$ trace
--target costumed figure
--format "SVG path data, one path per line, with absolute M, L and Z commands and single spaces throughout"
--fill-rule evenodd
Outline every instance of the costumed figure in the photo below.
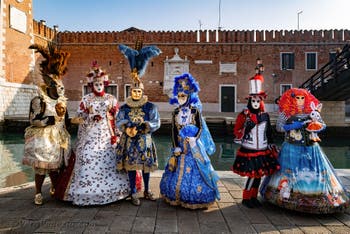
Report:
M 280 151 L 279 156 L 280 170 L 271 176 L 265 178 L 261 188 L 261 194 L 266 201 L 287 209 L 310 213 L 332 213 L 345 210 L 349 204 L 349 197 L 325 154 L 318 143 L 320 140 L 317 133 L 325 129 L 326 126 L 321 117 L 320 112 L 322 106 L 316 98 L 305 89 L 292 88 L 284 93 L 281 97 L 279 103 L 279 109 L 280 113 L 276 126 L 278 132 L 285 132 L 285 139 Z
M 269 114 L 264 109 L 264 98 L 266 98 L 266 93 L 262 90 L 262 86 L 264 79 L 262 75 L 263 68 L 262 64 L 258 63 L 255 76 L 249 79 L 249 88 L 250 90 L 247 107 L 237 116 L 234 128 L 235 142 L 241 145 L 237 151 L 235 160 L 232 167 L 232 171 L 240 175 L 248 177 L 244 187 L 243 194 L 242 204 L 249 208 L 259 207 L 261 204 L 258 199 L 258 191 L 262 177 L 268 175 L 272 174 L 279 169 L 279 164 L 276 158 L 277 156 L 277 148 L 273 143 L 272 127 L 271 126 Z
M 157 106 L 148 101 L 148 97 L 144 93 L 144 86 L 140 79 L 144 73 L 149 59 L 160 54 L 162 52 L 155 46 L 142 47 L 142 41 L 137 40 L 135 50 L 125 45 L 119 45 L 120 50 L 128 60 L 131 70 L 132 85 L 131 88 L 131 96 L 126 99 L 126 103 L 121 107 L 118 114 L 116 123 L 122 134 L 116 150 L 117 160 L 117 168 L 120 170 L 125 169 L 129 177 L 131 193 L 131 203 L 137 206 L 141 204 L 136 187 L 136 176 L 138 171 L 142 170 L 142 174 L 144 185 L 144 198 L 152 201 L 156 200 L 155 196 L 150 190 L 149 185 L 150 173 L 158 168 L 158 163 L 156 149 L 152 137 L 152 133 L 156 131 L 160 126 L 160 118 Z
M 170 156 L 160 183 L 160 191 L 161 195 L 165 201 L 172 205 L 180 205 L 189 209 L 207 208 L 214 203 L 216 199 L 220 199 L 220 196 L 217 185 L 219 178 L 212 166 L 208 154 L 213 154 L 215 151 L 215 145 L 213 141 L 204 119 L 201 114 L 201 103 L 198 96 L 199 86 L 195 79 L 189 74 L 186 73 L 182 75 L 174 78 L 173 97 L 169 102 L 176 106 L 172 116 L 172 155 Z
M 84 120 L 79 127 L 75 152 L 75 158 L 72 156 L 68 166 L 61 175 L 59 186 L 56 192 L 56 198 L 67 201 L 71 201 L 73 204 L 81 206 L 90 205 L 101 205 L 110 203 L 128 197 L 130 192 L 129 187 L 128 177 L 125 171 L 117 171 L 116 166 L 115 147 L 119 140 L 119 132 L 115 125 L 115 121 L 119 107 L 116 99 L 112 94 L 105 93 L 105 89 L 108 85 L 108 75 L 98 66 L 96 61 L 94 61 L 90 70 L 87 75 L 88 84 L 92 91 L 83 97 L 78 109 L 78 116 Z
M 58 174 L 63 163 L 68 161 L 70 154 L 70 136 L 65 126 L 70 123 L 71 119 L 68 119 L 68 115 L 66 105 L 67 99 L 64 95 L 64 86 L 61 79 L 66 73 L 67 69 L 67 61 L 69 57 L 69 53 L 61 51 L 53 44 L 49 43 L 47 47 L 35 44 L 32 45 L 28 48 L 34 49 L 42 55 L 44 59 L 40 64 L 40 70 L 44 83 L 38 89 L 38 95 L 31 100 L 29 118 L 30 122 L 30 126 L 26 128 L 25 133 L 24 158 L 23 156 L 22 163 L 33 167 L 35 172 L 35 184 L 36 192 L 34 200 L 35 204 L 39 205 L 43 204 L 42 187 L 46 174 L 49 175 L 51 182 L 50 194 L 53 195 L 57 184 Z

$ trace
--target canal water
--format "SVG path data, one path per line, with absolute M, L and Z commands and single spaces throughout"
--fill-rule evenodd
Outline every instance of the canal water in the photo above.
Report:
M 30 167 L 22 165 L 21 162 L 23 154 L 24 144 L 23 134 L 13 133 L 0 133 L 0 188 L 18 185 L 33 181 L 34 175 L 32 170 Z M 350 143 L 349 139 L 343 138 L 333 137 L 328 139 L 323 138 L 320 144 L 325 153 L 328 157 L 330 161 L 336 169 L 350 169 Z M 229 137 L 214 137 L 217 149 L 215 154 L 211 156 L 211 161 L 215 170 L 229 170 L 234 160 L 236 151 L 239 146 L 233 143 L 232 135 Z M 155 135 L 154 138 L 156 144 L 159 160 L 159 169 L 164 169 L 168 157 L 170 153 L 171 143 L 171 137 L 166 135 Z M 281 146 L 282 139 L 276 144 Z M 75 141 L 75 137 L 73 136 L 73 142 Z

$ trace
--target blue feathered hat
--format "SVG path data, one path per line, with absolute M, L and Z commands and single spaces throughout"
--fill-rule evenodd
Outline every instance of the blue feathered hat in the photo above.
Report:
M 143 89 L 143 85 L 141 79 L 140 79 L 144 74 L 146 70 L 148 63 L 149 60 L 153 57 L 154 57 L 158 56 L 161 52 L 161 51 L 158 47 L 154 46 L 149 46 L 143 47 L 143 44 L 142 39 L 138 38 L 135 45 L 135 49 L 133 49 L 125 45 L 121 44 L 118 47 L 121 52 L 128 60 L 130 66 L 131 72 L 131 76 L 133 83 L 134 87 L 139 87 Z
M 177 97 L 179 92 L 182 92 L 188 95 L 189 95 L 189 104 L 194 104 L 198 102 L 199 102 L 198 92 L 200 91 L 199 85 L 198 83 L 193 76 L 189 73 L 185 73 L 183 74 L 175 77 L 174 80 L 173 94 L 173 98 L 170 99 L 170 104 L 178 104 L 178 99 Z

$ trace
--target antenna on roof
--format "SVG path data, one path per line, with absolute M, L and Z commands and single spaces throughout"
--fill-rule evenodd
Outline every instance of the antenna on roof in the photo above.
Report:
M 218 30 L 221 30 L 222 26 L 221 28 L 221 0 L 219 0 L 219 13 L 218 26 Z
M 203 25 L 200 19 L 198 20 L 199 24 L 199 30 L 203 29 L 202 28 L 202 24 Z

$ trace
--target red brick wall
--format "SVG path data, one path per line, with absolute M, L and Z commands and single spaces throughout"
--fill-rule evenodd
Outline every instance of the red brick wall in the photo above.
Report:
M 9 0 L 5 2 L 6 6 L 5 13 L 5 20 L 3 21 L 4 27 L 5 40 L 4 45 L 4 64 L 5 76 L 6 80 L 10 82 L 21 83 L 29 83 L 28 80 L 29 65 L 31 60 L 31 52 L 27 49 L 30 44 L 30 36 L 32 29 L 31 0 L 25 0 L 21 3 L 19 3 L 15 0 Z M 10 6 L 14 7 L 21 11 L 25 12 L 27 17 L 27 32 L 25 33 L 16 30 L 10 27 Z
M 85 82 L 85 75 L 92 61 L 96 60 L 110 75 L 110 80 L 119 85 L 119 100 L 124 101 L 124 85 L 130 83 L 129 76 L 130 69 L 127 61 L 117 49 L 117 45 L 121 43 L 133 46 L 136 38 L 142 36 L 144 40 L 144 45 L 156 44 L 163 52 L 160 56 L 152 59 L 148 66 L 144 79 L 145 91 L 151 101 L 160 102 L 168 102 L 168 97 L 163 94 L 162 87 L 154 81 L 162 82 L 164 75 L 164 61 L 174 55 L 174 47 L 179 48 L 179 54 L 183 59 L 185 55 L 190 62 L 190 73 L 199 81 L 201 88 L 200 97 L 203 102 L 217 103 L 219 99 L 219 84 L 233 84 L 237 86 L 237 102 L 244 102 L 248 91 L 248 78 L 254 75 L 255 62 L 257 57 L 262 58 L 265 66 L 265 79 L 264 88 L 268 94 L 267 104 L 272 102 L 279 93 L 279 83 L 291 83 L 294 87 L 298 86 L 311 76 L 316 71 L 305 71 L 305 52 L 318 52 L 318 69 L 329 61 L 329 52 L 334 51 L 336 47 L 342 47 L 350 37 L 349 30 L 331 31 L 332 30 L 321 31 L 220 31 L 218 43 L 216 41 L 216 31 L 209 31 L 209 43 L 206 38 L 207 34 L 206 30 L 201 32 L 200 42 L 197 42 L 197 32 L 192 31 L 180 32 L 156 32 L 152 31 L 148 32 L 137 30 L 126 30 L 121 32 L 62 32 L 58 34 L 58 40 L 63 49 L 71 53 L 68 63 L 68 72 L 64 80 L 68 98 L 73 101 L 77 101 L 81 99 L 82 82 Z M 280 66 L 280 52 L 293 52 L 295 56 L 295 69 L 291 71 L 281 71 Z M 219 74 L 219 63 L 237 63 L 237 74 Z M 212 60 L 212 64 L 195 64 L 194 60 Z M 272 73 L 277 75 L 277 82 L 273 84 Z M 274 95 L 274 85 L 276 90 Z

